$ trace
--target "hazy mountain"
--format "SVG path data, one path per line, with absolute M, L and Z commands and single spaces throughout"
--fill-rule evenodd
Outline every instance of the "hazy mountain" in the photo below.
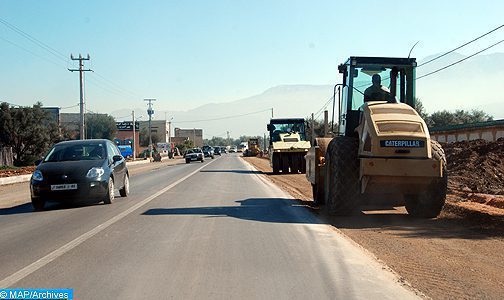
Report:
M 504 95 L 500 89 L 500 85 L 504 83 L 504 53 L 495 53 L 486 55 L 476 56 L 468 59 L 459 64 L 426 77 L 417 80 L 416 94 L 422 101 L 429 112 L 445 109 L 451 110 L 458 109 L 471 109 L 476 108 L 481 109 L 491 114 L 496 118 L 504 118 Z M 417 69 L 417 78 L 423 75 L 455 62 L 465 57 L 457 53 L 453 53 Z M 431 57 L 419 61 L 420 66 L 422 62 L 428 61 Z
M 334 86 L 328 85 L 284 85 L 271 88 L 261 94 L 230 102 L 222 103 L 211 103 L 186 111 L 172 111 L 166 112 L 167 118 L 173 117 L 173 127 L 190 128 L 204 128 L 204 137 L 219 136 L 225 136 L 228 130 L 233 138 L 242 135 L 260 135 L 266 132 L 266 125 L 271 116 L 270 108 L 274 108 L 274 117 L 305 117 L 320 110 L 332 96 Z M 504 96 L 500 89 L 500 84 L 504 84 L 504 52 L 486 55 L 476 56 L 452 67 L 421 79 L 417 80 L 416 93 L 423 103 L 429 113 L 439 110 L 470 109 L 479 108 L 492 115 L 497 119 L 504 118 Z M 453 53 L 431 63 L 421 66 L 417 70 L 417 77 L 433 71 L 464 58 L 461 54 Z M 131 110 L 119 110 L 111 113 L 116 117 L 131 115 Z M 135 109 L 137 116 L 145 116 L 141 119 L 146 121 L 146 114 L 145 109 Z M 155 111 L 155 119 L 165 119 L 165 112 Z M 434 55 L 418 61 L 419 65 L 438 55 Z M 331 110 L 332 104 L 327 107 Z M 323 118 L 320 113 L 319 119 Z

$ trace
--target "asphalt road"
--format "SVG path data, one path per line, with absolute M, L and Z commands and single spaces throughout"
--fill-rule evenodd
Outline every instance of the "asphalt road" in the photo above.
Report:
M 279 189 L 257 174 L 235 154 L 204 162 L 169 166 L 131 177 L 131 195 L 126 198 L 118 197 L 112 205 L 92 205 L 75 207 L 52 204 L 45 212 L 33 212 L 29 203 L 10 209 L 0 209 L 0 287 L 47 288 L 73 288 L 76 299 L 201 299 L 401 299 L 417 298 L 414 293 L 400 283 L 400 279 L 365 251 L 331 227 L 323 224 L 312 214 Z

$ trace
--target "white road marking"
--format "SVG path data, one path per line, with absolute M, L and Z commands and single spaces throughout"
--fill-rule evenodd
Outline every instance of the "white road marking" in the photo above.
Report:
M 84 242 L 113 224 L 119 221 L 133 212 L 151 201 L 179 184 L 200 171 L 202 169 L 216 160 L 213 160 L 208 163 L 200 167 L 194 171 L 173 183 L 169 185 L 133 206 L 92 229 L 43 257 L 7 277 L 0 281 L 0 289 L 5 289 L 33 273 Z

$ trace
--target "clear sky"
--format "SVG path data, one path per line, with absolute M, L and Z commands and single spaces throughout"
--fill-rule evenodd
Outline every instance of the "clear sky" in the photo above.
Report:
M 337 65 L 351 55 L 380 56 L 407 56 L 413 43 L 420 41 L 411 55 L 419 59 L 451 49 L 503 23 L 504 1 L 434 1 L 430 0 L 416 1 L 236 1 L 124 1 L 0 0 L 0 18 L 54 49 L 57 54 L 46 51 L 0 22 L 0 100 L 28 106 L 40 99 L 47 106 L 71 106 L 78 103 L 78 74 L 65 70 L 76 66 L 68 59 L 70 54 L 90 54 L 92 60 L 86 65 L 94 70 L 95 74 L 87 74 L 86 88 L 89 110 L 108 112 L 121 108 L 144 107 L 143 98 L 158 98 L 157 110 L 184 110 L 211 102 L 226 102 L 258 94 L 271 87 L 288 84 L 333 84 L 337 77 Z M 504 38 L 504 29 L 486 39 L 459 52 L 469 54 Z M 504 52 L 504 43 L 488 52 Z

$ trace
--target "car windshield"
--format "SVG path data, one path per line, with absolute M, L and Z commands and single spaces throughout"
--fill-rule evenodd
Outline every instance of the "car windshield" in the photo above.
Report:
M 100 160 L 106 158 L 106 152 L 104 143 L 88 143 L 84 144 L 72 144 L 56 145 L 50 150 L 49 154 L 45 157 L 44 162 L 55 162 L 68 161 L 91 160 Z

